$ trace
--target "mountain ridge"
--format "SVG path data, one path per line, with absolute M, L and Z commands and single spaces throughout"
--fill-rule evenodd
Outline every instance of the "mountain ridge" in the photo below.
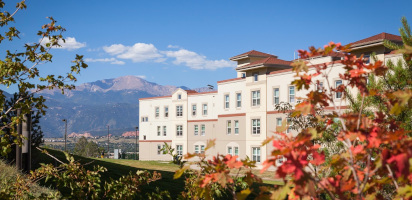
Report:
M 120 135 L 128 131 L 133 131 L 138 124 L 139 118 L 138 114 L 139 110 L 138 99 L 140 98 L 171 95 L 177 88 L 188 90 L 188 87 L 182 86 L 160 85 L 156 83 L 150 82 L 138 77 L 129 75 L 131 76 L 124 76 L 111 79 L 107 79 L 81 84 L 73 90 L 66 91 L 63 95 L 59 90 L 45 90 L 37 93 L 47 99 L 46 104 L 48 107 L 46 114 L 40 121 L 40 125 L 44 133 L 45 137 L 54 137 L 63 136 L 64 130 L 64 124 L 61 119 L 67 119 L 68 124 L 68 128 L 67 132 L 81 134 L 86 132 L 91 133 L 95 136 L 107 135 L 107 125 L 110 125 L 110 133 L 116 135 Z M 208 87 L 198 88 L 192 89 L 200 92 L 209 91 Z

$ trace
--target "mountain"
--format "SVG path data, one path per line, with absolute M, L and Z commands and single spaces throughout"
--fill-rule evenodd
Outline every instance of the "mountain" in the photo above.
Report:
M 165 96 L 169 95 L 178 88 L 190 89 L 184 86 L 179 87 L 166 85 L 165 86 L 150 82 L 135 76 L 124 76 L 118 78 L 101 80 L 76 86 L 76 90 L 67 91 L 63 94 L 58 90 L 45 90 L 37 94 L 47 99 L 46 104 L 48 107 L 46 115 L 41 118 L 40 125 L 44 133 L 45 137 L 61 137 L 64 133 L 64 123 L 61 119 L 67 119 L 67 133 L 73 133 L 81 134 L 87 132 L 94 136 L 107 135 L 107 125 L 110 125 L 109 132 L 114 135 L 120 135 L 128 131 L 134 131 L 136 126 L 138 126 L 139 113 L 138 100 L 140 98 L 158 96 Z M 210 90 L 207 88 L 197 88 L 193 90 L 201 92 Z

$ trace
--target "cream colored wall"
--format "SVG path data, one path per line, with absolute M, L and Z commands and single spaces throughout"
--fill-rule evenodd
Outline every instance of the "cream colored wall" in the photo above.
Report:
M 246 112 L 246 108 L 250 101 L 246 98 L 246 92 L 245 87 L 246 79 L 240 79 L 242 80 L 238 80 L 229 82 L 219 83 L 218 86 L 218 91 L 216 99 L 215 97 L 216 103 L 216 114 L 218 115 L 231 114 L 240 113 L 244 113 Z M 236 95 L 237 93 L 241 93 L 242 97 L 241 107 L 236 107 Z M 228 109 L 224 109 L 224 95 L 227 95 L 225 94 L 229 94 L 229 99 L 230 104 Z
M 218 119 L 216 133 L 216 139 L 217 137 L 216 146 L 216 151 L 220 153 L 221 154 L 226 155 L 227 153 L 227 148 L 229 144 L 232 146 L 238 146 L 239 148 L 239 157 L 241 158 L 245 158 L 246 152 L 246 136 L 247 132 L 245 126 L 246 128 L 246 117 L 244 116 L 235 116 L 233 117 L 221 117 Z M 235 134 L 235 126 L 234 122 L 235 120 L 239 121 L 239 134 Z M 227 121 L 230 120 L 231 122 L 231 134 L 227 134 Z
M 208 93 L 204 94 L 193 94 L 189 95 L 188 102 L 188 111 L 187 109 L 188 116 L 188 120 L 202 120 L 213 119 L 217 119 L 217 111 L 216 107 L 217 105 L 216 103 L 218 98 L 218 94 L 216 93 Z M 203 104 L 204 104 L 207 103 L 208 107 L 208 113 L 207 115 L 203 115 Z M 193 103 L 197 105 L 197 112 L 195 116 L 192 115 L 192 107 Z
M 140 140 L 143 140 L 145 135 L 147 140 L 172 140 L 172 128 L 169 119 L 171 114 L 170 111 L 171 97 L 167 97 L 165 98 L 159 98 L 143 100 L 139 100 L 139 132 Z M 169 118 L 164 118 L 164 106 L 169 105 Z M 155 108 L 159 107 L 159 116 L 157 119 L 155 116 Z M 161 126 L 161 136 L 157 136 L 157 126 Z M 163 126 L 167 126 L 167 136 L 163 136 Z M 148 117 L 148 122 L 142 122 L 142 117 L 146 116 Z
M 172 157 L 170 155 L 161 153 L 160 156 L 157 152 L 157 145 L 164 145 L 164 142 L 139 142 L 139 160 L 152 160 L 171 161 L 172 159 Z M 169 146 L 171 143 L 168 142 Z
M 306 61 L 312 65 L 323 63 L 331 62 L 332 61 L 332 57 L 330 56 L 327 56 L 323 57 L 318 57 L 310 58 Z

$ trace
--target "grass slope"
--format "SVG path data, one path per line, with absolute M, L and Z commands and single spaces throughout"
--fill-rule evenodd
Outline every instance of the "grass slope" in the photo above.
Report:
M 177 179 L 173 179 L 174 172 L 178 167 L 175 165 L 164 163 L 149 161 L 117 160 L 111 159 L 99 159 L 87 158 L 79 156 L 74 156 L 75 160 L 76 160 L 83 164 L 87 163 L 92 162 L 91 164 L 85 166 L 86 169 L 92 170 L 94 165 L 98 165 L 107 168 L 107 172 L 101 173 L 101 181 L 108 181 L 111 179 L 118 179 L 122 176 L 130 173 L 134 173 L 139 170 L 146 170 L 151 172 L 156 171 L 162 174 L 162 179 L 143 187 L 142 190 L 146 192 L 155 192 L 155 188 L 158 187 L 162 190 L 166 190 L 170 192 L 172 199 L 177 199 L 178 195 L 183 191 L 184 185 L 184 178 Z M 37 149 L 32 155 L 41 163 L 49 163 L 53 164 L 57 166 L 58 164 L 55 160 L 46 155 L 41 153 Z M 49 149 L 47 149 L 48 152 L 63 162 L 67 162 L 64 153 L 60 151 Z M 41 165 L 37 164 L 32 167 L 37 168 Z
M 86 169 L 92 170 L 95 165 L 104 166 L 108 171 L 101 174 L 102 181 L 108 181 L 111 179 L 117 179 L 124 175 L 130 174 L 128 172 L 134 173 L 138 170 L 146 170 L 151 172 L 155 171 L 162 174 L 162 179 L 142 188 L 143 191 L 148 192 L 155 192 L 155 188 L 158 187 L 162 190 L 166 190 L 170 192 L 172 199 L 177 199 L 178 195 L 184 190 L 184 181 L 183 177 L 176 180 L 172 178 L 175 172 L 179 167 L 177 165 L 165 162 L 151 161 L 124 160 L 87 158 L 75 155 L 73 158 L 83 164 L 91 162 L 93 163 L 85 166 Z M 284 182 L 271 178 L 274 176 L 274 172 L 265 172 L 261 175 L 258 170 L 254 170 L 255 173 L 263 178 L 264 185 L 269 186 L 278 185 L 282 185 Z M 57 161 L 44 154 L 43 154 L 36 150 L 33 154 L 33 159 L 36 159 L 40 163 L 49 163 L 58 165 Z M 60 160 L 66 162 L 65 156 L 62 151 L 47 149 L 48 152 Z M 258 190 L 259 185 L 255 185 L 255 189 Z M 39 165 L 35 165 L 34 168 L 40 167 Z

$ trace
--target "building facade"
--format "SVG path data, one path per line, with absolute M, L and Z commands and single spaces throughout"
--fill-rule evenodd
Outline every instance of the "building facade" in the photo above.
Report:
M 178 89 L 170 96 L 155 97 L 139 99 L 140 132 L 139 151 L 139 160 L 171 160 L 172 158 L 160 151 L 165 142 L 171 145 L 180 156 L 188 153 L 203 152 L 206 146 L 207 140 L 216 139 L 216 146 L 208 151 L 207 155 L 226 154 L 237 155 L 241 158 L 248 157 L 259 164 L 268 158 L 273 149 L 272 145 L 261 146 L 263 140 L 273 135 L 276 127 L 281 125 L 287 115 L 276 111 L 275 106 L 281 102 L 287 102 L 294 106 L 300 98 L 306 97 L 307 91 L 303 90 L 298 91 L 291 83 L 296 78 L 291 66 L 292 61 L 286 61 L 278 58 L 277 56 L 253 50 L 230 58 L 230 60 L 237 62 L 236 72 L 237 77 L 233 79 L 218 81 L 217 91 L 199 93 L 195 91 Z M 353 53 L 359 56 L 363 54 L 365 58 L 369 58 L 374 51 L 378 59 L 386 61 L 390 59 L 394 61 L 402 57 L 399 54 L 395 54 L 383 46 L 384 39 L 400 43 L 402 39 L 398 36 L 385 33 L 382 33 L 371 37 L 351 43 Z M 309 66 L 309 72 L 314 72 L 316 65 L 326 65 L 331 69 L 327 79 L 319 76 L 313 80 L 319 80 L 319 85 L 312 85 L 310 89 L 323 89 L 327 91 L 329 87 L 334 88 L 345 82 L 338 76 L 346 71 L 340 62 L 343 58 L 341 54 L 336 53 L 322 57 L 313 57 L 307 60 Z M 340 93 L 334 93 L 334 101 L 338 108 L 345 109 L 348 104 Z M 357 91 L 349 88 L 348 88 L 355 96 Z M 374 62 L 371 60 L 365 59 L 365 62 Z M 287 130 L 294 134 L 293 130 Z

